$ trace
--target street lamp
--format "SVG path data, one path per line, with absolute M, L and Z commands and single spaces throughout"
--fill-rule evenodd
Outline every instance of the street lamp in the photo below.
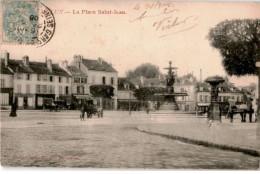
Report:
M 259 62 L 255 62 L 257 63 L 255 64 L 258 69 L 257 73 L 258 71 L 258 89 L 257 87 L 258 92 L 257 105 L 257 112 L 256 116 L 257 118 L 257 122 L 260 122 L 259 115 L 260 117 L 260 112 L 259 114 L 260 110 L 260 107 L 259 109 L 260 105 L 260 61 L 257 61 Z
M 129 90 L 129 115 L 131 115 L 131 90 Z

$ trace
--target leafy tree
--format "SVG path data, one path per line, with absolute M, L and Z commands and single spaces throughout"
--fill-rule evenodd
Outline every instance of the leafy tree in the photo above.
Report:
M 239 76 L 246 75 L 256 75 L 259 73 L 259 69 L 255 65 L 256 62 L 260 61 L 260 20 L 258 19 L 253 20 L 249 19 L 245 19 L 243 20 L 226 20 L 218 24 L 213 28 L 210 29 L 209 33 L 208 38 L 212 46 L 219 50 L 223 58 L 222 62 L 225 69 L 228 74 L 232 76 L 233 75 Z M 259 116 L 259 102 L 258 103 L 258 118 Z M 258 90 L 260 87 L 258 85 Z
M 159 76 L 160 75 L 161 75 L 160 71 L 158 66 L 150 64 L 151 63 L 144 63 L 146 64 L 142 64 L 133 70 L 130 70 L 126 72 L 127 79 L 128 78 L 134 78 L 138 77 L 143 76 L 146 78 L 155 78 Z
M 91 85 L 90 88 L 90 93 L 94 96 L 92 97 L 96 97 L 111 98 L 113 95 L 114 97 L 114 88 L 112 86 L 108 85 Z
M 138 100 L 151 100 L 155 97 L 154 94 L 159 93 L 163 93 L 165 92 L 165 88 L 159 87 L 143 87 L 138 89 L 137 88 L 134 92 L 135 97 L 136 96 Z

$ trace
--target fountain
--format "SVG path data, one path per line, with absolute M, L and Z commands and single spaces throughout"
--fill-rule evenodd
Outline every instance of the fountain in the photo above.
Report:
M 208 77 L 205 81 L 205 82 L 210 84 L 211 86 L 211 102 L 209 106 L 208 112 L 208 116 L 209 120 L 217 120 L 221 122 L 220 111 L 220 105 L 218 101 L 218 88 L 217 88 L 219 84 L 224 82 L 225 81 L 222 77 L 216 76 L 212 76 L 214 77 Z
M 182 96 L 187 96 L 187 93 L 181 92 L 177 92 L 179 93 L 174 92 L 174 88 L 173 86 L 175 82 L 175 74 L 173 71 L 174 69 L 178 69 L 176 67 L 172 67 L 172 61 L 169 62 L 169 67 L 163 68 L 168 70 L 168 73 L 166 77 L 166 88 L 164 93 L 157 93 L 156 92 L 155 97 L 160 98 L 162 98 L 163 103 L 162 104 L 160 108 L 160 110 L 179 110 L 179 108 L 176 102 L 175 97 Z

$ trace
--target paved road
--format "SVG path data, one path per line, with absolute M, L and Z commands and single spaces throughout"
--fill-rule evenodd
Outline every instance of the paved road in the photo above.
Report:
M 254 157 L 240 153 L 219 150 L 210 148 L 187 144 L 157 136 L 145 134 L 136 130 L 136 126 L 153 123 L 172 122 L 177 121 L 189 116 L 178 115 L 169 117 L 165 116 L 149 116 L 142 114 L 132 113 L 131 117 L 125 112 L 106 112 L 103 119 L 94 118 L 81 122 L 78 117 L 78 112 L 51 112 L 36 112 L 19 112 L 18 118 L 9 118 L 7 112 L 1 112 L 1 164 L 4 166 L 23 166 L 54 167 L 115 168 L 146 168 L 169 169 L 186 168 L 191 169 L 257 169 L 259 158 Z

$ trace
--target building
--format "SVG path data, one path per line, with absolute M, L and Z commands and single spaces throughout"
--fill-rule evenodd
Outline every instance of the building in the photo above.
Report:
M 8 68 L 8 65 L 9 53 L 5 53 L 5 58 L 1 58 L 1 67 L 0 84 L 0 106 L 3 107 L 9 106 L 12 104 L 13 100 L 13 74 L 11 70 L 11 69 Z
M 9 59 L 9 53 L 6 53 L 5 59 L 6 63 L 6 67 L 12 72 L 13 76 L 13 98 L 18 101 L 18 107 L 23 109 L 36 108 L 42 108 L 44 103 L 50 103 L 54 100 L 57 100 L 61 97 L 70 97 L 71 93 L 71 76 L 65 71 L 57 64 L 52 64 L 52 60 L 46 58 L 46 62 L 35 62 L 29 61 L 29 56 L 24 56 L 21 60 Z
M 187 93 L 187 96 L 182 96 L 176 97 L 176 103 L 177 103 L 180 110 L 191 111 L 195 111 L 196 103 L 196 87 L 197 79 L 191 74 L 189 74 L 182 77 L 177 77 L 175 81 L 174 88 L 174 92 L 178 93 L 179 92 L 183 92 Z
M 90 94 L 89 88 L 90 84 L 88 82 L 88 75 L 85 73 L 80 69 L 75 66 L 68 66 L 68 61 L 63 61 L 61 62 L 60 63 L 60 67 L 64 69 L 66 72 L 70 74 L 71 78 L 71 94 L 74 102 L 75 98 L 76 99 L 78 104 L 80 104 L 82 103 L 84 99 L 90 98 L 91 95 Z
M 108 109 L 108 108 L 112 109 L 112 105 L 115 110 L 117 107 L 117 94 L 118 72 L 113 68 L 111 64 L 109 64 L 101 58 L 98 58 L 98 60 L 87 59 L 80 55 L 75 55 L 71 64 L 69 65 L 75 67 L 79 69 L 84 73 L 87 74 L 87 83 L 86 87 L 87 87 L 86 91 L 90 91 L 90 89 L 89 89 L 91 85 L 109 85 L 113 87 L 114 89 L 114 97 L 110 100 L 106 99 L 102 99 L 103 107 Z
M 218 88 L 219 93 L 218 94 L 218 100 L 220 103 L 224 103 L 229 101 L 231 100 L 235 102 L 236 104 L 240 104 L 244 102 L 245 100 L 245 96 L 244 92 L 233 85 L 234 84 L 226 83 L 226 82 L 219 85 Z M 210 104 L 211 99 L 211 95 L 210 90 L 211 92 L 211 87 L 209 84 L 205 83 L 197 83 L 197 101 L 198 111 L 207 111 L 208 107 Z
M 129 105 L 131 108 L 131 110 L 136 110 L 140 102 L 137 99 L 134 95 L 134 91 L 136 88 L 137 87 L 126 78 L 121 78 L 123 77 L 119 78 L 118 79 L 118 89 L 117 96 L 118 104 L 117 108 L 121 110 L 129 110 Z

